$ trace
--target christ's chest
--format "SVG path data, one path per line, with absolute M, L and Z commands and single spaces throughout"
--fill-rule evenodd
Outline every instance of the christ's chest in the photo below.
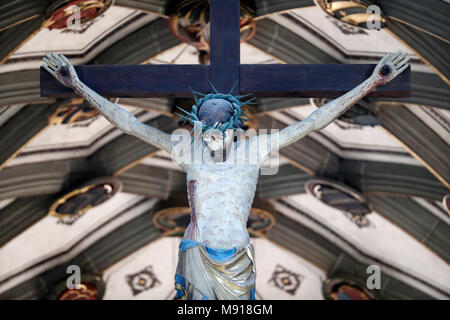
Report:
M 247 163 L 240 163 L 232 161 L 226 161 L 219 163 L 211 163 L 193 164 L 187 171 L 187 181 L 195 180 L 202 184 L 214 184 L 223 186 L 232 184 L 233 185 L 250 181 L 257 181 L 259 170 L 258 166 Z
M 220 203 L 230 208 L 236 205 L 241 207 L 246 203 L 252 200 L 255 193 L 259 171 L 257 165 L 242 164 L 238 164 L 230 162 L 222 163 L 209 163 L 193 165 L 187 174 L 188 189 L 190 185 L 195 185 L 195 197 L 198 206 L 204 207 L 205 210 L 209 203 L 213 207 Z

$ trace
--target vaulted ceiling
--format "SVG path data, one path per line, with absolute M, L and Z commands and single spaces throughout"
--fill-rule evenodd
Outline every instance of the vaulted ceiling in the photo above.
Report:
M 379 265 L 382 275 L 382 288 L 373 292 L 374 297 L 385 299 L 448 299 L 450 295 L 450 221 L 447 196 L 450 180 L 450 102 L 448 58 L 450 34 L 450 5 L 444 1 L 372 0 L 382 9 L 387 26 L 379 31 L 352 26 L 330 16 L 311 0 L 255 0 L 256 35 L 241 45 L 241 63 L 288 63 L 292 64 L 375 63 L 387 52 L 406 49 L 411 58 L 411 98 L 365 99 L 350 111 L 325 128 L 281 150 L 276 175 L 260 175 L 254 207 L 268 213 L 270 223 L 253 232 L 258 273 L 257 299 L 324 299 L 325 285 L 334 279 L 365 285 L 368 265 Z M 63 100 L 40 97 L 39 68 L 45 52 L 53 51 L 64 54 L 75 64 L 198 64 L 198 49 L 181 41 L 170 31 L 168 19 L 174 2 L 118 0 L 98 17 L 84 25 L 82 30 L 48 29 L 46 22 L 53 11 L 69 1 L 0 1 L 0 205 L 0 297 L 6 299 L 31 299 L 54 298 L 59 286 L 67 277 L 67 265 L 78 265 L 84 273 L 102 282 L 102 297 L 106 299 L 170 299 L 174 297 L 173 280 L 181 232 L 182 218 L 164 221 L 164 214 L 187 206 L 185 174 L 171 160 L 169 155 L 131 136 L 124 135 L 103 118 L 97 115 L 80 99 Z M 291 98 L 259 98 L 251 120 L 259 128 L 280 128 L 301 120 L 325 102 L 321 99 Z M 178 127 L 173 113 L 174 99 L 121 98 L 115 101 L 144 122 L 169 133 Z M 57 201 L 80 193 L 84 186 L 118 185 L 112 196 L 73 216 L 54 214 Z M 73 122 L 73 109 L 87 119 Z M 336 197 L 327 202 L 327 191 Z M 362 208 L 368 208 L 364 215 L 357 212 Z

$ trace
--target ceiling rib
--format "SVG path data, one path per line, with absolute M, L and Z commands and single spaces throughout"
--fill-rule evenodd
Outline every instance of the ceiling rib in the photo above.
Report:
M 371 107 L 372 110 L 381 121 L 381 125 L 398 141 L 407 149 L 409 153 L 422 162 L 428 170 L 448 188 L 450 188 L 450 162 L 447 160 L 450 153 L 450 146 L 420 119 L 416 116 L 404 106 L 385 104 L 379 104 L 375 108 Z
M 450 227 L 447 223 L 443 221 L 410 198 L 379 196 L 369 196 L 369 200 L 375 211 L 390 221 L 397 225 L 425 246 L 429 248 L 448 263 L 450 262 L 450 253 L 448 249 L 450 245 L 450 240 L 448 236 L 450 233 Z
M 154 226 L 151 217 L 156 208 L 154 207 L 117 228 L 85 249 L 74 257 L 57 266 L 42 272 L 38 275 L 27 280 L 0 294 L 0 299 L 44 299 L 51 289 L 60 282 L 65 280 L 67 267 L 74 264 L 79 266 L 83 272 L 101 275 L 104 270 L 144 246 L 161 237 L 161 231 Z M 76 248 L 78 243 L 73 246 L 64 252 L 59 253 L 50 259 L 56 259 Z M 27 269 L 22 272 L 28 272 Z
M 7 163 L 20 153 L 22 149 L 49 126 L 49 118 L 52 113 L 57 108 L 58 104 L 49 105 L 43 104 L 44 105 L 32 106 L 27 106 L 22 109 L 2 126 L 0 128 L 0 144 L 2 147 L 2 152 L 0 155 L 0 171 L 4 168 Z
M 308 227 L 284 216 L 280 213 L 277 217 L 277 222 L 272 229 L 268 231 L 267 238 L 296 253 L 320 268 L 334 274 L 349 274 L 365 280 L 367 276 L 367 267 L 371 264 L 376 264 L 380 266 L 385 277 L 389 277 L 389 281 L 383 291 L 383 298 L 388 299 L 429 299 L 433 298 L 418 287 L 428 287 L 431 291 L 440 296 L 449 296 L 446 293 L 399 269 L 389 265 L 362 252 L 353 245 L 333 232 L 329 236 L 333 238 L 337 237 L 346 247 L 352 248 L 353 253 L 341 246 L 338 246 L 335 242 L 312 230 Z M 318 222 L 311 219 L 308 215 L 293 207 L 279 199 L 277 207 L 283 206 L 300 214 L 307 219 L 311 220 L 310 223 L 317 224 Z M 317 228 L 327 233 L 331 231 L 324 226 L 319 224 Z M 337 265 L 337 259 L 341 260 Z
M 382 195 L 398 197 L 410 197 L 415 196 L 440 201 L 448 192 L 447 188 L 428 171 L 425 167 L 395 163 L 371 161 L 364 161 L 348 159 L 342 159 L 340 171 L 347 184 L 366 195 Z

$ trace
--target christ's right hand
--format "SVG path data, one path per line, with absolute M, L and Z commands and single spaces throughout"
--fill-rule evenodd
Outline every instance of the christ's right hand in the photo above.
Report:
M 158 129 L 141 122 L 131 113 L 105 98 L 101 96 L 82 82 L 79 79 L 74 67 L 66 57 L 53 52 L 48 54 L 43 58 L 44 62 L 43 67 L 59 81 L 66 86 L 73 89 L 76 93 L 87 101 L 117 128 L 127 134 L 133 135 L 150 144 L 164 150 L 170 154 L 171 151 L 170 136 L 162 131 Z
M 51 74 L 60 82 L 66 86 L 74 89 L 79 79 L 74 67 L 70 62 L 64 55 L 60 55 L 53 52 L 47 53 L 45 57 L 43 58 L 44 62 L 43 66 L 45 70 L 46 70 Z

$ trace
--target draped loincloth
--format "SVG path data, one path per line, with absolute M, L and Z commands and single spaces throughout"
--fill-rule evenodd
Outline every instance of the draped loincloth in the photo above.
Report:
M 180 247 L 179 256 L 175 280 L 175 287 L 177 291 L 177 299 L 184 300 L 254 300 L 255 277 L 254 252 L 253 246 L 249 243 L 242 247 L 230 249 L 213 249 L 193 240 L 183 239 Z

